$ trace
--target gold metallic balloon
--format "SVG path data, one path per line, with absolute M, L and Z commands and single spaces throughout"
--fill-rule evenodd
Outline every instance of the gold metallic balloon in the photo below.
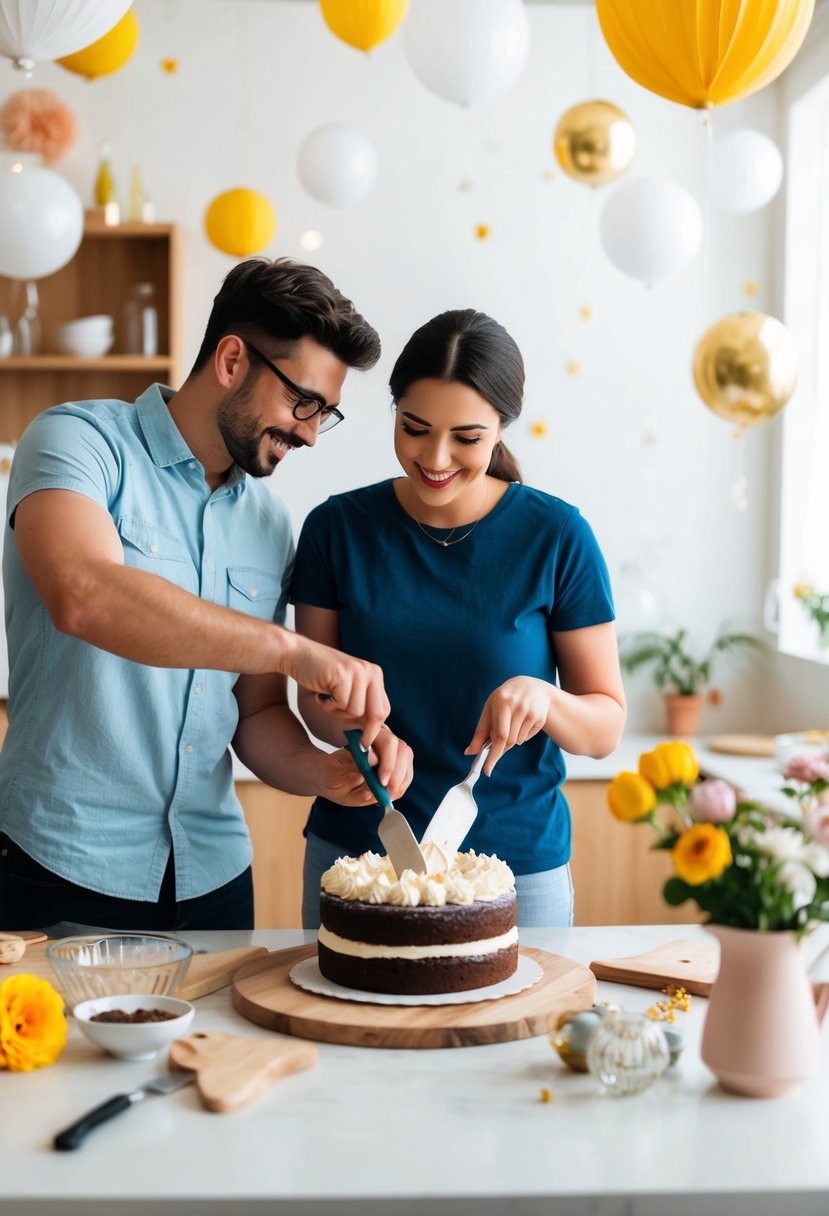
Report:
M 704 333 L 695 350 L 693 361 L 693 374 L 696 387 L 705 404 L 718 416 L 736 425 L 747 427 L 769 420 L 786 405 L 795 388 L 797 373 L 797 356 L 793 340 L 784 325 L 775 318 L 758 312 L 747 311 L 724 316 Z
M 575 180 L 594 186 L 601 185 L 616 180 L 626 172 L 635 157 L 637 141 L 635 128 L 624 112 L 611 103 L 599 99 L 579 104 L 566 111 L 559 121 L 554 134 L 553 147 L 556 158 L 562 169 Z

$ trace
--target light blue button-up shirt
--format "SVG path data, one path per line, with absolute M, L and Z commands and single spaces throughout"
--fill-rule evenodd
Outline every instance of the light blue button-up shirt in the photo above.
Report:
M 132 404 L 107 399 L 60 405 L 38 416 L 23 434 L 14 457 L 7 504 L 3 569 L 10 670 L 10 726 L 0 758 L 0 828 L 43 866 L 74 883 L 109 896 L 156 901 L 171 848 L 174 852 L 177 900 L 194 898 L 222 886 L 247 868 L 252 852 L 243 813 L 234 791 L 228 746 L 238 722 L 234 672 L 161 668 L 134 663 L 56 631 L 20 560 L 10 521 L 20 500 L 41 489 L 67 489 L 92 499 L 108 511 L 122 540 L 125 564 L 151 572 L 200 597 L 261 618 L 283 622 L 293 546 L 287 509 L 264 484 L 234 467 L 225 483 L 213 493 L 166 408 L 173 391 L 154 384 Z

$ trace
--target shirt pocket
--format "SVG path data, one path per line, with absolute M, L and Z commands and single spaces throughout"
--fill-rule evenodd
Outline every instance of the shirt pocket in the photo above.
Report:
M 228 606 L 238 611 L 271 621 L 275 616 L 282 589 L 281 582 L 269 573 L 253 567 L 234 566 L 227 569 L 228 587 Z
M 117 527 L 122 543 L 126 565 L 152 573 L 194 594 L 198 594 L 198 578 L 188 550 L 179 538 L 154 523 L 123 515 L 117 521 Z

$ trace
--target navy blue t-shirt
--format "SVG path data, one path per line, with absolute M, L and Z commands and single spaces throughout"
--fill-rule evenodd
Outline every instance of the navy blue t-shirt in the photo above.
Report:
M 493 510 L 459 543 L 444 548 L 427 537 L 399 504 L 390 480 L 332 497 L 309 514 L 299 538 L 291 595 L 294 602 L 338 611 L 340 650 L 380 665 L 391 705 L 388 727 L 414 749 L 414 780 L 397 804 L 419 839 L 447 790 L 467 775 L 472 759 L 464 754 L 489 694 L 512 676 L 525 675 L 556 682 L 556 656 L 551 635 L 614 620 L 609 574 L 594 534 L 577 509 L 557 498 L 513 482 Z M 566 771 L 560 748 L 542 731 L 522 746 L 513 747 L 499 761 L 491 778 L 481 777 L 474 789 L 479 814 L 462 848 L 498 854 L 518 875 L 548 870 L 568 862 L 571 851 L 570 813 L 560 787 Z M 381 809 L 343 807 L 320 798 L 313 804 L 307 830 L 355 855 L 370 849 L 383 852 L 376 831 Z

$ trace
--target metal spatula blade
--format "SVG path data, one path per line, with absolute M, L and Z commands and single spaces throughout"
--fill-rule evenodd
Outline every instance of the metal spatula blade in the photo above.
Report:
M 395 809 L 386 788 L 378 780 L 376 770 L 369 764 L 367 752 L 360 746 L 361 730 L 345 730 L 347 745 L 360 771 L 379 804 L 384 810 L 383 818 L 378 826 L 378 834 L 396 874 L 400 877 L 406 868 L 418 873 L 426 873 L 426 862 L 410 826 L 403 814 Z
M 471 790 L 479 776 L 491 748 L 491 741 L 488 741 L 476 757 L 468 774 L 464 780 L 450 789 L 442 800 L 425 830 L 421 843 L 433 842 L 441 846 L 451 853 L 457 852 L 471 828 L 477 815 L 477 806 Z

